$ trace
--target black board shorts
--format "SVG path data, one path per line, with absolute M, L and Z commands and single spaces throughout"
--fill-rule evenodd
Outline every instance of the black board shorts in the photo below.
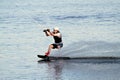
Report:
M 50 45 L 53 45 L 53 49 L 58 48 L 59 45 L 61 49 L 62 46 L 63 48 L 63 43 L 62 42 L 60 43 L 54 43 Z

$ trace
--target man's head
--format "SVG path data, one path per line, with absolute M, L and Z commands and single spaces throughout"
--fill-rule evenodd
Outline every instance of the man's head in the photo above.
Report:
M 53 32 L 56 33 L 60 32 L 59 31 L 59 29 L 60 28 L 57 27 L 53 28 Z
M 53 30 L 59 31 L 59 29 L 60 28 L 57 27 L 53 28 Z

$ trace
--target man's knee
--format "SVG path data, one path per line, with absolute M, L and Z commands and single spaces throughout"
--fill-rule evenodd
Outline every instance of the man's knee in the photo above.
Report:
M 58 46 L 56 47 L 59 49 L 62 47 Z
M 49 45 L 50 48 L 54 48 L 53 47 L 52 43 L 51 45 Z

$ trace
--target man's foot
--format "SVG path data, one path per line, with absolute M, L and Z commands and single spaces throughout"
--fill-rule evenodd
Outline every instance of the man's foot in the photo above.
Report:
M 49 52 L 47 52 L 46 51 L 45 56 L 47 56 L 51 53 Z

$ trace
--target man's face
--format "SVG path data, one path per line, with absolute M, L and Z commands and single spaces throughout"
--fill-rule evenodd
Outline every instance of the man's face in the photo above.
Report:
M 54 29 L 53 32 L 56 33 L 57 33 L 57 30 Z

